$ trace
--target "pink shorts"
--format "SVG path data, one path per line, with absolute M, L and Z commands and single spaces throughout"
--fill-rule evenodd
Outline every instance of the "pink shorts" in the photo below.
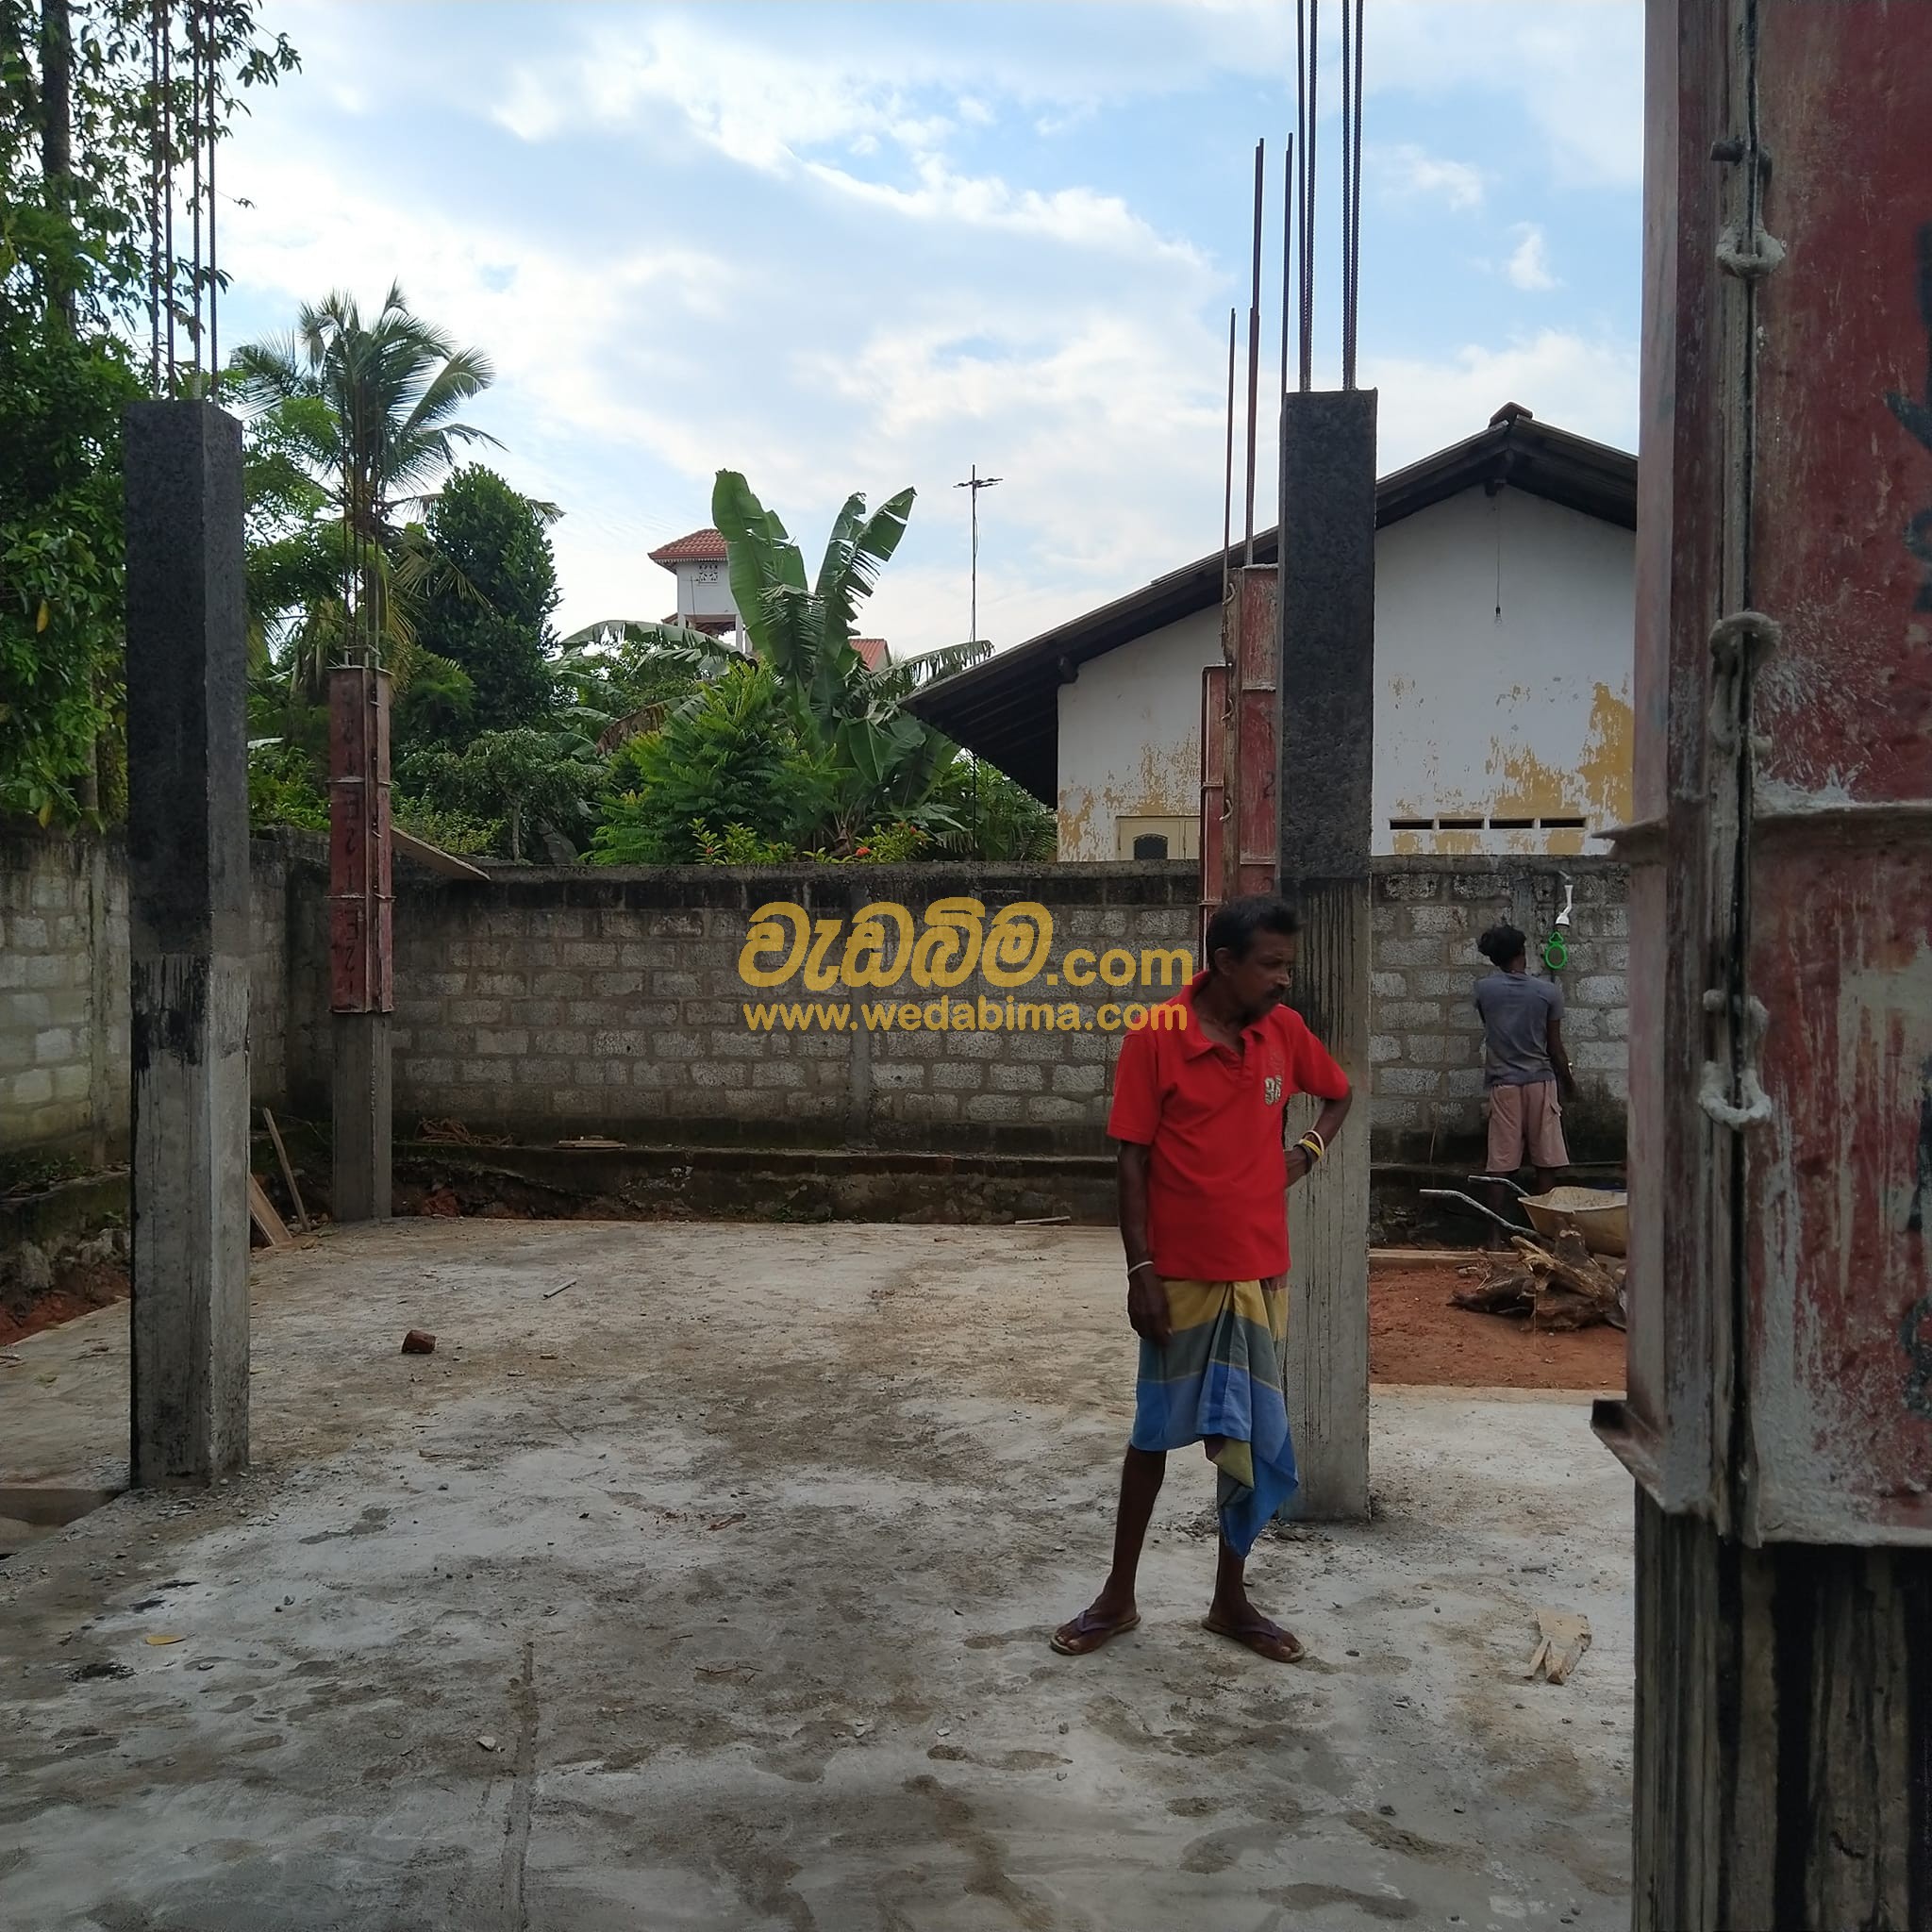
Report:
M 1561 1124 L 1561 1108 L 1555 1080 L 1529 1085 L 1499 1085 L 1489 1090 L 1488 1173 L 1509 1176 L 1525 1166 L 1547 1170 L 1568 1167 L 1569 1158 Z

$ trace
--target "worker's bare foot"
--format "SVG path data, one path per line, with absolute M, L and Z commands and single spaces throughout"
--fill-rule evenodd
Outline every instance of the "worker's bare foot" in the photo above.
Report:
M 1124 1606 L 1111 1606 L 1100 1599 L 1054 1632 L 1050 1640 L 1050 1647 L 1058 1654 L 1071 1657 L 1086 1655 L 1100 1648 L 1116 1637 L 1135 1628 L 1140 1621 L 1137 1609 L 1131 1602 Z
M 1213 1634 L 1228 1638 L 1270 1660 L 1284 1663 L 1299 1662 L 1306 1653 L 1300 1641 L 1250 1604 L 1243 1603 L 1236 1607 L 1212 1607 L 1202 1626 Z

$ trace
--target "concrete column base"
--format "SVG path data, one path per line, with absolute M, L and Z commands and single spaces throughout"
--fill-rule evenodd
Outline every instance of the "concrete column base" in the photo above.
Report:
M 338 1224 L 388 1220 L 391 1212 L 392 1140 L 391 1015 L 381 1013 L 338 1013 L 333 1016 L 333 1217 Z
M 132 970 L 133 1140 L 131 1191 L 131 1479 L 134 1483 L 208 1482 L 247 1466 L 249 1440 L 249 1072 L 247 1051 L 249 969 L 246 958 L 192 956 L 135 960 Z

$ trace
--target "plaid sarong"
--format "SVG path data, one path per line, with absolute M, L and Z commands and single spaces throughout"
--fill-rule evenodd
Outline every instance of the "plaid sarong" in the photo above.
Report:
M 1141 1340 L 1132 1447 L 1150 1452 L 1177 1450 L 1208 1438 L 1223 1439 L 1215 1459 L 1219 1474 L 1217 1501 L 1223 1537 L 1237 1554 L 1245 1557 L 1261 1530 L 1299 1486 L 1280 1376 L 1279 1349 L 1286 1331 L 1286 1290 L 1265 1291 L 1258 1281 L 1218 1282 L 1166 1280 L 1173 1332 L 1165 1348 Z

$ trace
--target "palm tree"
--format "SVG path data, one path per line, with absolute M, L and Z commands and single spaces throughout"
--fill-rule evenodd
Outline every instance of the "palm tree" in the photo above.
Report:
M 408 593 L 440 566 L 429 546 L 397 523 L 398 511 L 425 504 L 465 445 L 497 441 L 456 414 L 493 381 L 493 368 L 480 350 L 458 348 L 446 333 L 409 311 L 399 285 L 392 285 L 373 323 L 365 323 L 354 297 L 340 291 L 303 308 L 290 336 L 244 346 L 231 358 L 230 381 L 245 404 L 271 418 L 280 444 L 320 480 L 341 558 L 342 607 L 333 625 L 325 612 L 314 612 L 317 641 L 349 640 L 390 658 L 406 657 L 411 638 L 405 607 Z

